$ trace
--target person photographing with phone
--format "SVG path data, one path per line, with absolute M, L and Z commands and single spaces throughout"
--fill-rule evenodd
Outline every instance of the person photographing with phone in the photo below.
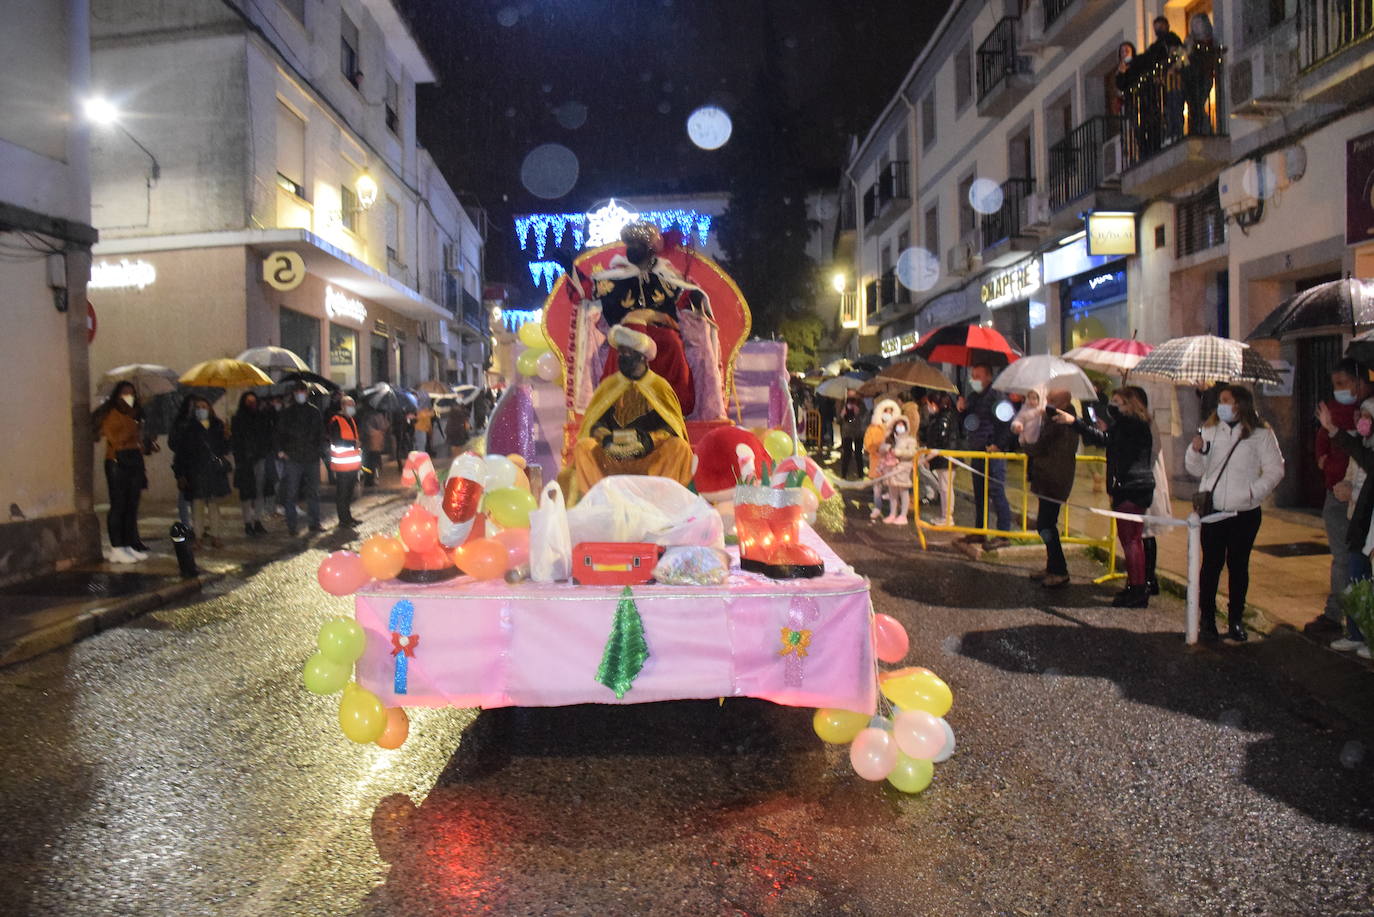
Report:
M 1248 561 L 1262 521 L 1261 505 L 1283 478 L 1284 462 L 1274 431 L 1256 414 L 1252 392 L 1240 385 L 1227 385 L 1219 391 L 1217 408 L 1194 437 L 1185 457 L 1186 470 L 1200 480 L 1193 507 L 1201 516 L 1229 510 L 1237 515 L 1204 525 L 1201 532 L 1202 551 L 1200 590 L 1202 608 L 1200 638 L 1213 643 L 1219 638 L 1216 624 L 1217 606 L 1216 594 L 1223 565 L 1229 574 L 1227 638 L 1241 643 L 1248 638 L 1242 620 L 1248 588 Z

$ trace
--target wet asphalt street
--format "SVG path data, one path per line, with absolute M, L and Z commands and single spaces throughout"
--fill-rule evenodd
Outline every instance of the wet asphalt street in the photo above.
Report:
M 350 608 L 316 588 L 312 573 L 333 540 L 203 596 L 0 673 L 0 914 L 44 915 L 819 914 L 1364 914 L 1374 908 L 1374 675 L 1292 636 L 1216 651 L 1184 652 L 1179 602 L 1167 598 L 1145 613 L 1101 607 L 1107 589 L 1084 585 L 1048 595 L 1023 578 L 1039 558 L 1025 550 L 995 566 L 939 551 L 921 555 L 905 532 L 854 520 L 838 551 L 872 580 L 875 607 L 904 621 L 912 637 L 910 664 L 930 666 L 953 686 L 958 750 L 923 796 L 909 797 L 854 777 L 843 749 L 825 746 L 811 733 L 810 712 L 746 700 L 560 709 L 417 711 L 408 743 L 397 753 L 349 744 L 335 725 L 336 699 L 308 695 L 298 678 L 321 616 Z

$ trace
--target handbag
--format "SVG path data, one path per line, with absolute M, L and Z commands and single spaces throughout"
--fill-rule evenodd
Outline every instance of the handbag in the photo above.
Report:
M 1215 508 L 1213 500 L 1213 490 L 1219 482 L 1230 460 L 1241 440 L 1237 440 L 1232 446 L 1212 483 L 1212 488 L 1204 490 L 1198 490 L 1193 494 L 1192 503 L 1194 511 L 1201 517 L 1209 515 L 1215 512 Z

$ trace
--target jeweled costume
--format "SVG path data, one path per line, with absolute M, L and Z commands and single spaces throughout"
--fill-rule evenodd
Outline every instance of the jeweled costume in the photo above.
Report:
M 655 475 L 671 478 L 686 486 L 691 480 L 693 454 L 686 435 L 686 427 L 678 397 L 666 380 L 649 368 L 657 351 L 653 340 L 644 333 L 622 326 L 612 327 L 608 342 L 619 352 L 621 369 L 601 382 L 591 398 L 573 451 L 569 491 L 573 503 L 604 477 L 617 474 Z

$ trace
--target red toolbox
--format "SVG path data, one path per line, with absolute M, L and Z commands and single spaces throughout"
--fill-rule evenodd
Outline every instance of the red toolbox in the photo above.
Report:
M 658 558 L 664 549 L 652 543 L 582 542 L 574 546 L 572 554 L 572 576 L 574 583 L 586 585 L 635 585 L 651 582 Z

